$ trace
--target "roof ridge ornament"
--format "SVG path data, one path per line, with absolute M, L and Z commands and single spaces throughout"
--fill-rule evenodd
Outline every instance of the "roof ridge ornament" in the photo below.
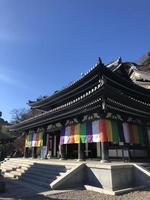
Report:
M 122 62 L 122 58 L 120 57 L 118 57 L 118 63 L 121 64 Z
M 99 56 L 98 59 L 97 65 L 104 65 L 101 58 Z

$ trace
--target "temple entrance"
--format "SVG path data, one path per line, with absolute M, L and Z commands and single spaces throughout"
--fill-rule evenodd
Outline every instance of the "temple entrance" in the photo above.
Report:
M 47 147 L 47 157 L 50 158 L 55 157 L 53 158 L 58 158 L 60 157 L 59 152 L 59 141 L 60 139 L 59 132 L 53 132 L 52 134 L 51 132 L 48 136 Z
M 78 157 L 78 144 L 66 144 L 65 146 L 66 154 L 68 159 L 77 159 Z
M 65 153 L 67 159 L 78 159 L 79 149 L 78 145 L 82 145 L 82 149 L 81 150 L 83 154 L 83 158 L 85 159 L 89 159 L 92 158 L 90 159 L 96 158 L 96 159 L 101 157 L 101 152 L 100 143 L 83 143 L 79 144 L 64 144 L 63 146 Z

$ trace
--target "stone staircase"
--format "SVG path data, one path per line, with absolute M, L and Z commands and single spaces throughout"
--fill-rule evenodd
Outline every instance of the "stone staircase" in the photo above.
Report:
M 51 189 L 50 186 L 51 183 L 62 175 L 63 175 L 72 169 L 73 165 L 68 164 L 64 163 L 54 162 L 43 160 L 17 158 L 10 158 L 12 159 L 5 160 L 5 161 L 1 163 L 1 168 L 3 176 L 9 178 L 18 180 L 22 182 L 28 183 L 35 186 L 40 187 L 47 189 Z
M 150 163 L 144 163 L 146 164 L 141 164 L 142 167 L 149 172 L 150 172 Z

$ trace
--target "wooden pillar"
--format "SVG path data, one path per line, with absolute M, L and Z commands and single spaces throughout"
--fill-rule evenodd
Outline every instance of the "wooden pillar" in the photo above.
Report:
M 34 147 L 32 147 L 32 158 L 34 158 Z
M 85 143 L 85 155 L 88 159 L 89 154 L 88 151 L 88 143 L 89 142 Z
M 62 145 L 60 145 L 60 155 L 62 160 L 65 159 L 66 159 L 66 145 L 64 144 Z
M 106 133 L 105 120 L 107 112 L 106 100 L 107 100 L 105 93 L 105 90 L 104 93 L 102 97 L 102 110 L 100 122 L 101 131 L 100 135 L 101 145 L 101 163 L 109 162 L 108 144 L 107 135 Z M 106 81 L 104 77 L 102 78 L 103 80 L 105 86 Z
M 78 161 L 84 160 L 84 144 L 80 143 L 78 145 Z
M 53 152 L 53 156 L 56 157 L 56 152 L 57 154 L 56 149 L 56 135 L 54 135 L 54 141 Z
M 24 158 L 27 158 L 27 148 L 24 148 Z
M 108 149 L 108 142 L 101 142 L 101 163 L 104 163 L 109 162 L 109 158 Z
M 97 144 L 96 142 L 97 154 L 97 158 L 100 158 L 101 156 L 101 146 L 99 141 Z

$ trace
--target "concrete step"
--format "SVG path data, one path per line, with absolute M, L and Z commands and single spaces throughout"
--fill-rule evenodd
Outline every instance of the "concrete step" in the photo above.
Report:
M 59 175 L 60 176 L 65 174 L 68 170 L 65 172 L 60 172 Z
M 9 167 L 18 167 L 18 168 L 22 166 L 26 167 L 30 167 L 32 165 L 27 164 L 23 164 L 13 163 L 6 163 L 0 166 L 4 168 Z
M 0 169 L 3 171 L 1 172 L 6 172 L 15 171 L 16 170 L 15 166 L 14 168 L 4 168 Z
M 25 177 L 20 177 L 19 180 L 22 180 L 20 181 L 25 182 L 35 185 L 48 189 L 50 188 L 49 183 L 47 183 L 35 180 L 30 178 L 31 177 L 27 177 L 23 176 Z
M 46 169 L 50 170 L 48 169 L 55 170 L 64 170 L 69 169 L 65 166 L 55 165 L 49 165 L 45 164 L 47 165 L 43 164 L 38 164 L 36 163 L 31 166 L 34 167 L 42 169 Z
M 55 177 L 59 175 L 59 173 L 55 174 L 47 173 L 42 173 L 35 171 L 24 171 L 26 172 L 22 173 L 22 175 L 27 174 L 33 176 L 31 175 L 35 176 L 40 177 L 53 179 Z
M 15 170 L 20 173 L 24 173 L 28 170 L 25 169 L 19 168 Z
M 4 177 L 9 178 L 14 178 L 12 179 L 16 178 L 15 175 L 8 172 L 7 172 L 3 174 Z
M 64 174 L 64 172 L 65 174 L 67 170 L 68 171 L 67 169 L 65 172 L 59 171 L 44 170 L 34 168 L 34 170 L 31 166 L 31 168 L 26 169 L 28 168 L 23 169 L 25 168 L 21 169 L 23 168 L 16 169 L 16 172 L 20 173 L 20 175 L 26 173 L 30 174 L 34 174 L 38 176 L 47 177 L 59 176 Z
M 29 159 L 24 159 L 20 158 L 22 159 L 16 158 L 11 158 L 11 159 L 6 162 L 8 162 L 20 164 L 23 165 L 21 164 L 34 165 L 38 165 L 36 164 L 40 165 L 49 166 L 54 166 L 52 167 L 58 166 L 60 167 L 65 166 L 67 170 L 68 169 L 70 169 L 75 166 L 71 164 L 72 165 L 68 164 L 64 163 L 64 164 L 56 162 L 54 163 L 49 163 L 52 161 L 44 160 L 39 160 L 33 159 L 35 160 Z
M 14 176 L 14 178 L 18 177 L 22 175 L 22 173 L 16 171 L 7 172 L 10 174 L 13 176 Z
M 34 180 L 38 182 L 40 181 L 41 182 L 50 184 L 50 183 L 56 179 L 56 177 L 54 176 L 50 178 L 48 177 L 37 176 L 33 174 L 25 174 L 27 173 L 23 174 L 22 176 L 18 177 L 19 180 L 23 178 L 28 178 L 32 180 Z
M 72 166 L 76 165 L 74 163 L 60 162 L 57 160 L 56 162 L 52 161 L 51 163 L 51 159 L 49 160 L 47 160 L 43 159 L 45 160 L 33 159 L 29 159 L 25 158 L 27 159 L 24 159 L 20 158 L 22 159 L 16 158 L 12 158 L 8 160 L 7 159 L 7 163 L 8 161 L 13 162 L 28 163 L 33 163 L 31 164 L 36 163 L 41 164 L 56 165 L 61 165 L 59 166 L 63 165 L 64 166 L 65 165 Z
M 147 170 L 150 171 L 150 166 L 144 165 L 141 166 L 143 167 Z
M 25 167 L 21 167 L 21 169 L 27 172 L 28 171 L 33 171 L 38 173 L 49 174 L 57 175 L 59 172 L 65 172 L 68 170 L 64 169 L 57 169 L 57 167 L 55 168 L 48 168 L 50 169 L 46 168 L 44 168 L 32 166 L 29 168 Z
M 37 171 L 31 171 L 33 170 L 29 171 L 31 170 L 23 171 L 25 170 L 19 171 L 22 169 L 17 169 L 16 171 L 11 171 L 6 173 L 8 174 L 9 172 L 10 176 L 11 176 L 15 178 L 22 176 L 30 176 L 36 179 L 36 177 L 46 178 L 47 179 L 51 179 L 53 180 L 57 178 L 62 175 L 64 175 L 64 172 L 60 172 L 56 174 L 47 173 L 43 173 L 42 171 L 42 173 Z
M 46 190 L 50 191 L 50 188 L 46 188 L 46 189 L 41 186 L 36 185 L 31 183 L 19 180 L 17 180 L 17 184 L 18 182 L 20 186 L 21 184 L 22 186 L 30 189 L 33 188 L 31 189 L 37 193 L 37 194 L 43 192 L 48 191 Z

